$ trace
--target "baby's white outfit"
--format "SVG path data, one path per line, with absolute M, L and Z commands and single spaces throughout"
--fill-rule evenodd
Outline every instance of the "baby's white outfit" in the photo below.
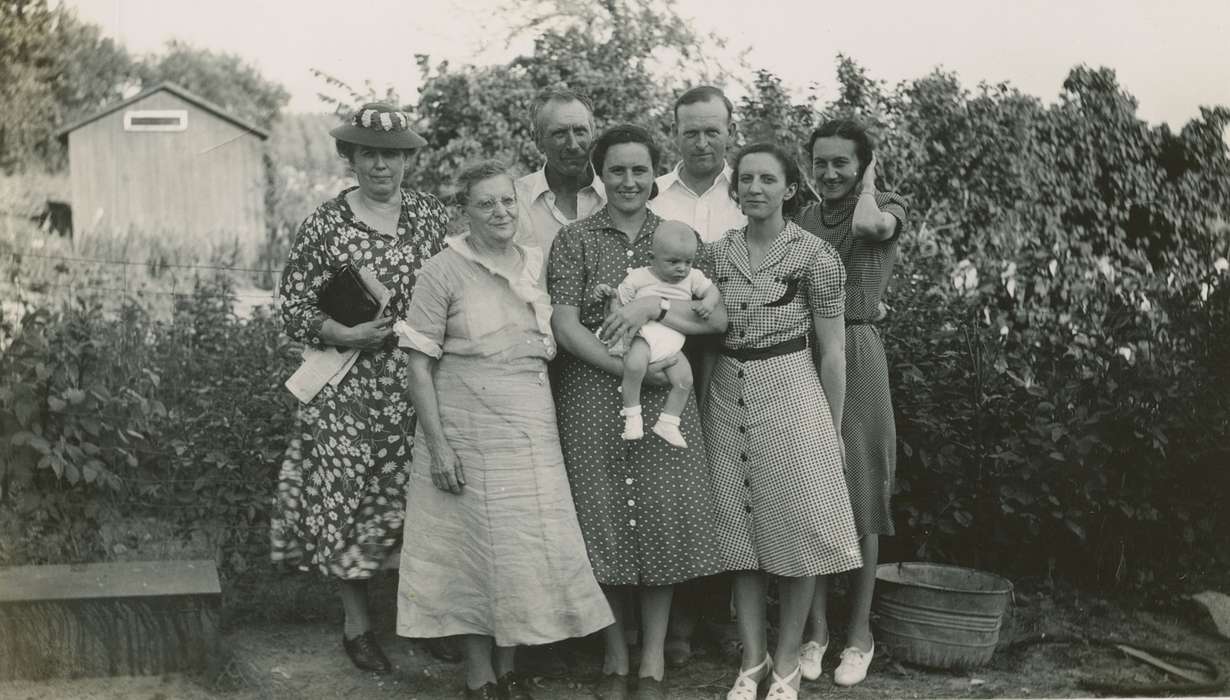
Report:
M 621 303 L 626 305 L 635 299 L 647 296 L 656 296 L 674 301 L 690 301 L 704 295 L 713 284 L 699 269 L 693 268 L 684 279 L 676 283 L 668 283 L 657 278 L 649 267 L 640 267 L 631 271 L 620 284 L 617 291 Z M 656 362 L 679 352 L 684 345 L 685 337 L 682 333 L 656 321 L 650 321 L 642 326 L 638 334 L 646 340 L 650 350 L 649 362 Z

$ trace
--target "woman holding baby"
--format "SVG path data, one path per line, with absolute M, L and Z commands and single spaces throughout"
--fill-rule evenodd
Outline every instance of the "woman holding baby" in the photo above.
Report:
M 695 398 L 685 391 L 677 416 L 667 412 L 665 422 L 686 438 L 686 446 L 676 446 L 658 432 L 625 440 L 624 360 L 609 351 L 612 345 L 629 344 L 641 327 L 652 321 L 686 335 L 723 332 L 727 313 L 720 304 L 704 317 L 696 304 L 651 293 L 627 294 L 625 303 L 612 312 L 600 287 L 615 289 L 635 270 L 653 265 L 656 235 L 663 221 L 645 206 L 655 192 L 654 180 L 661 154 L 651 135 L 639 126 L 623 125 L 610 128 L 593 145 L 592 162 L 607 191 L 608 205 L 591 216 L 564 227 L 552 245 L 547 280 L 554 307 L 552 326 L 561 351 L 556 389 L 560 438 L 577 514 L 595 576 L 606 592 L 617 621 L 605 631 L 605 655 L 599 696 L 610 699 L 630 697 L 629 663 L 624 616 L 623 595 L 635 592 L 641 619 L 641 656 L 634 698 L 664 698 L 664 645 L 674 584 L 719 571 L 710 488 Z M 640 413 L 658 425 L 673 389 L 667 371 L 679 378 L 680 353 L 646 364 L 639 399 Z M 697 253 L 668 228 L 658 243 L 671 251 L 672 263 L 654 281 L 670 283 Z

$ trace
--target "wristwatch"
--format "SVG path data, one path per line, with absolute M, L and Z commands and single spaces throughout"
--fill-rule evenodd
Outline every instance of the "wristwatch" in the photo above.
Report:
M 660 312 L 656 320 L 660 323 L 665 318 L 670 309 L 671 305 L 670 300 L 665 298 L 661 298 L 659 306 L 660 308 Z

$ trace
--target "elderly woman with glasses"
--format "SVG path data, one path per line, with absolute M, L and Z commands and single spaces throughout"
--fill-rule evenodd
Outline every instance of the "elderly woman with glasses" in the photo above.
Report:
M 464 169 L 457 184 L 470 230 L 422 268 L 405 320 L 394 325 L 401 345 L 410 351 L 410 395 L 419 418 L 408 491 L 405 545 L 401 557 L 398 634 L 415 637 L 463 636 L 466 698 L 529 698 L 528 689 L 513 670 L 515 646 L 544 644 L 589 634 L 610 625 L 614 619 L 590 566 L 564 467 L 546 364 L 556 353 L 550 300 L 542 285 L 543 251 L 514 244 L 518 206 L 513 181 L 501 163 L 486 162 Z

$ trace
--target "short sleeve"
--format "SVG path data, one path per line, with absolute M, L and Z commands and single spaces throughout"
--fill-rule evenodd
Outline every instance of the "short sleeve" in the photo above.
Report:
M 892 192 L 883 192 L 877 194 L 877 204 L 881 212 L 889 213 L 896 218 L 898 222 L 893 234 L 892 238 L 896 238 L 906 230 L 908 223 L 908 207 L 906 201 L 900 196 Z
M 405 319 L 394 323 L 394 330 L 398 337 L 398 346 L 415 350 L 437 359 L 443 355 L 443 345 L 448 316 L 453 299 L 453 293 L 447 280 L 441 258 L 434 258 L 419 271 Z
M 585 297 L 584 230 L 569 224 L 563 228 L 553 241 L 548 263 L 547 285 L 553 304 L 582 307 Z
M 293 243 L 280 282 L 279 290 L 280 302 L 279 307 L 285 333 L 294 340 L 318 346 L 323 344 L 319 333 L 327 316 L 319 309 L 319 294 L 324 285 L 333 275 L 326 246 L 330 224 L 323 205 L 302 223 Z
M 631 276 L 624 279 L 617 287 L 616 292 L 620 305 L 627 305 L 636 298 L 637 287 L 633 284 Z
M 846 271 L 835 252 L 830 246 L 825 245 L 818 249 L 806 272 L 806 287 L 808 304 L 811 311 L 825 318 L 831 318 L 843 315 L 845 310 L 845 291 Z
M 704 295 L 712 285 L 711 279 L 700 270 L 694 267 L 689 274 L 689 281 L 692 295 L 696 297 L 700 297 Z

